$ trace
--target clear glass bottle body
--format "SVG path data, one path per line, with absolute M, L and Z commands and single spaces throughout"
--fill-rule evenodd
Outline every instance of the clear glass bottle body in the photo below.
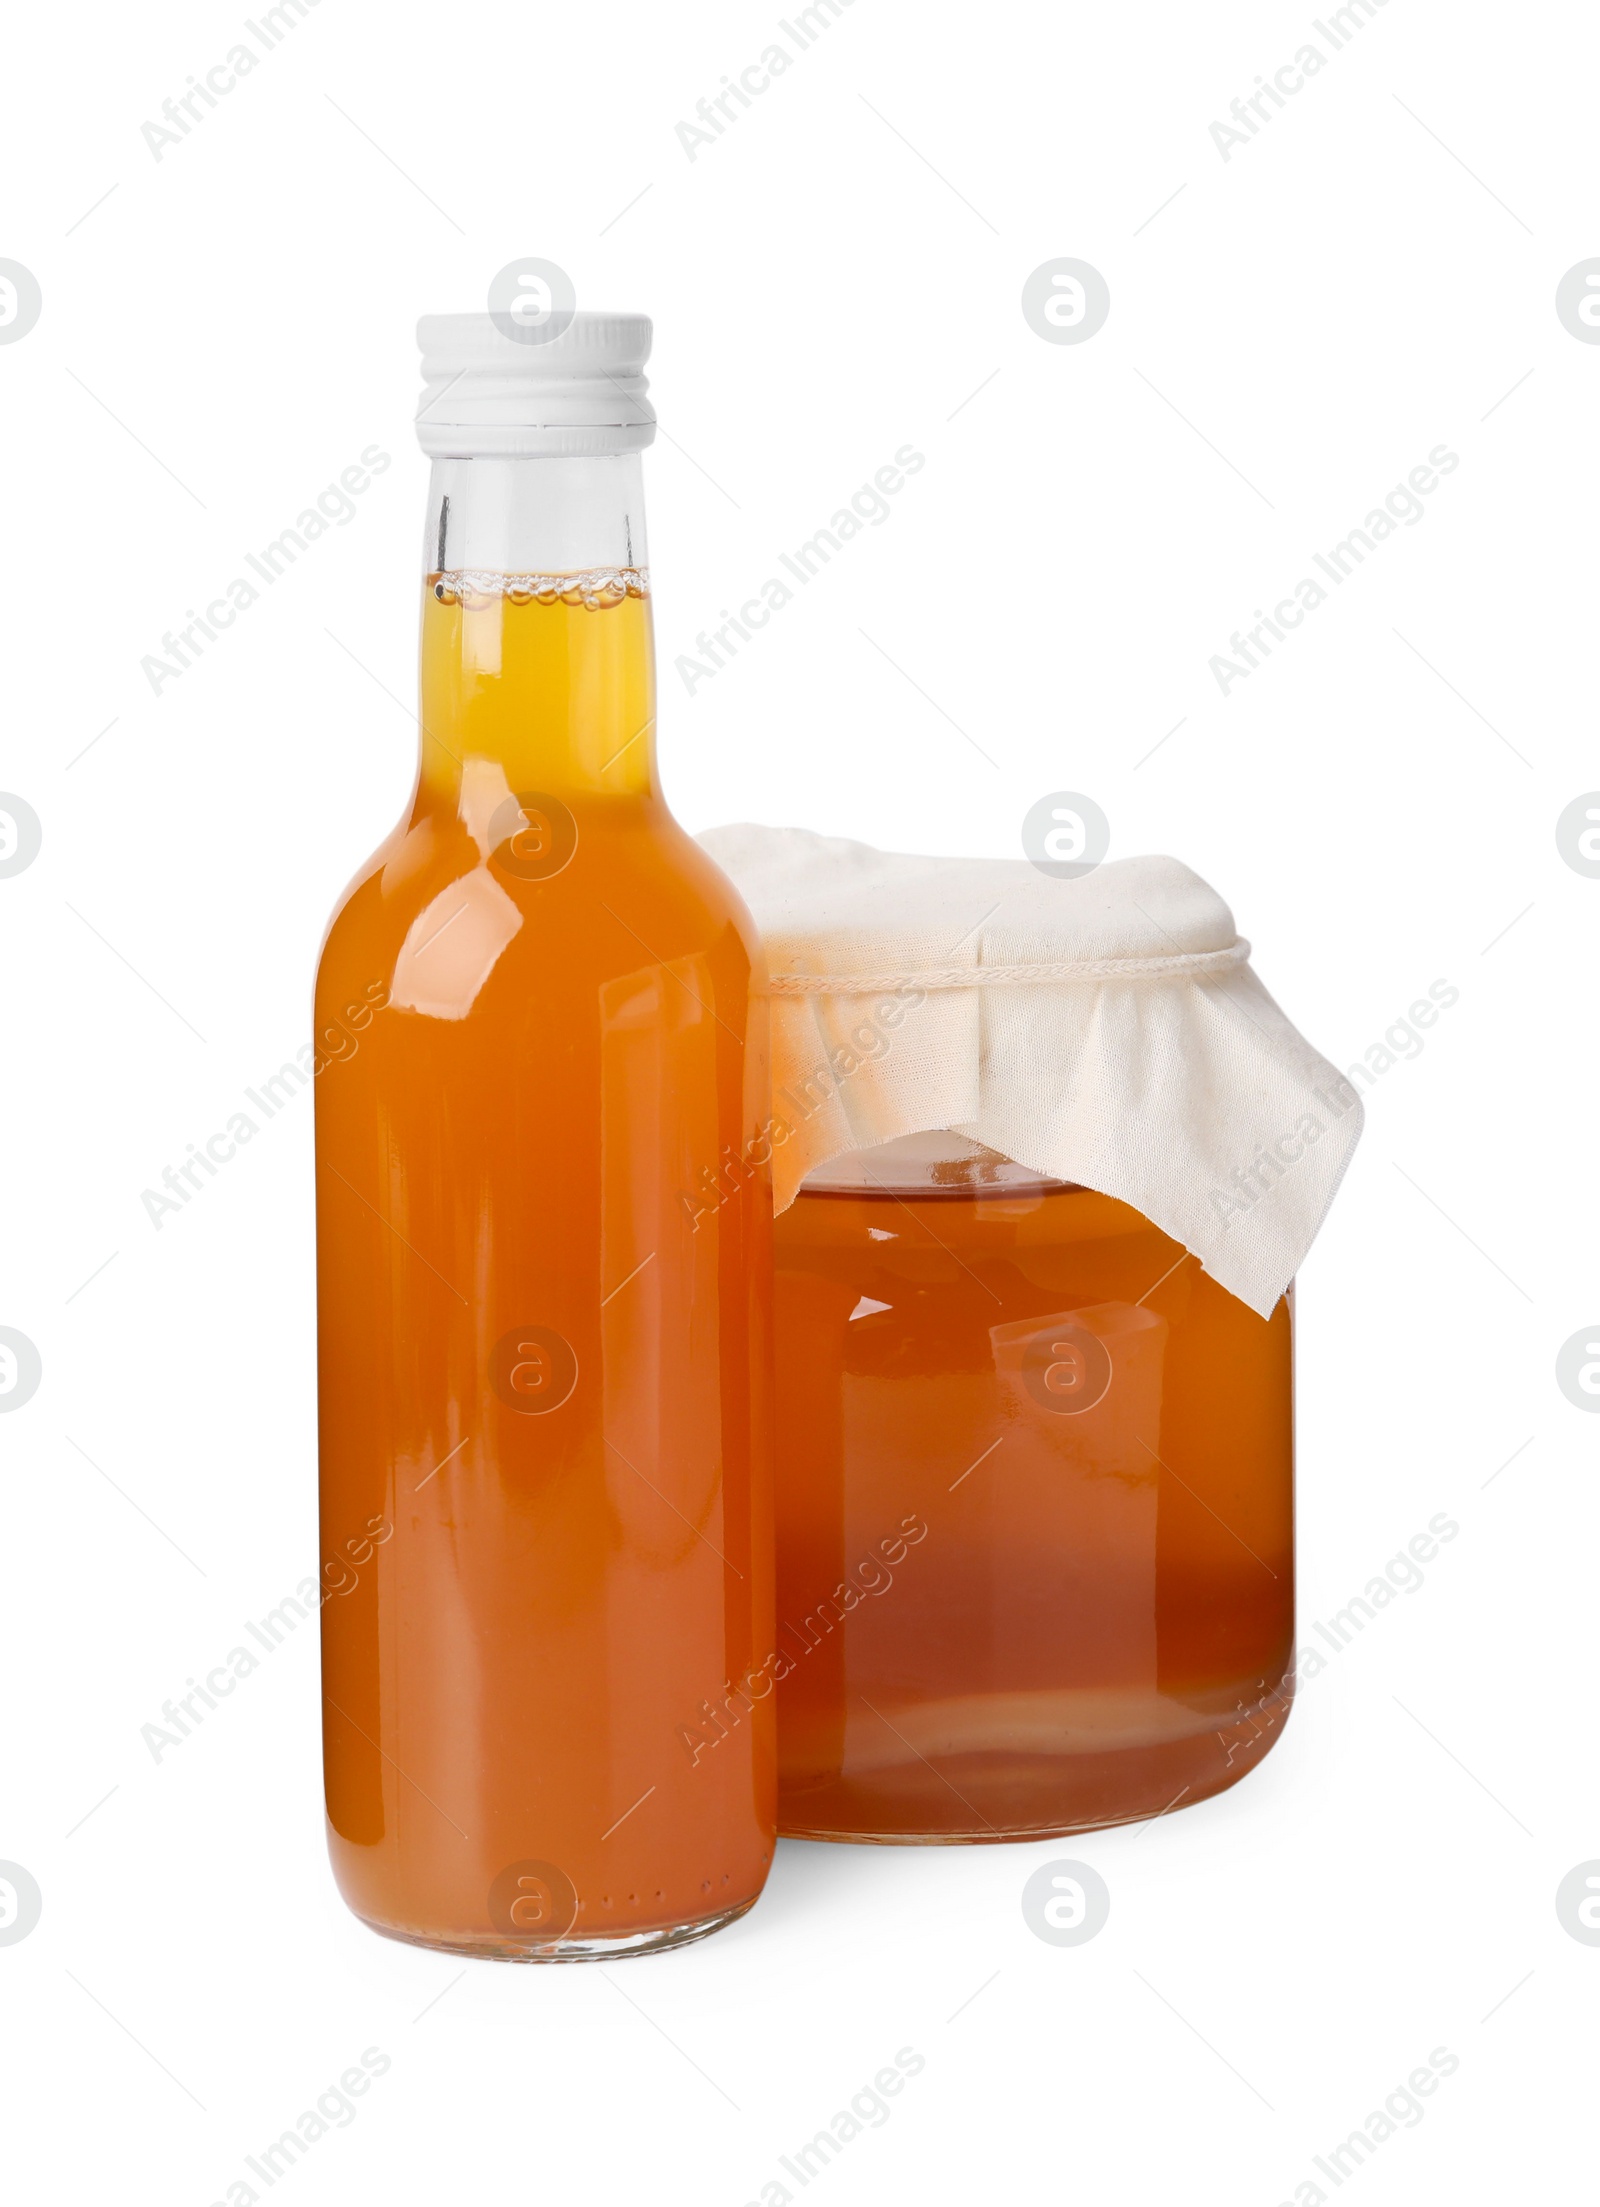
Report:
M 646 1951 L 703 1935 L 751 1905 L 771 1863 L 774 1771 L 771 1700 L 697 1763 L 682 1737 L 770 1647 L 770 1200 L 758 1169 L 719 1207 L 696 1197 L 698 1177 L 750 1145 L 765 1103 L 765 1036 L 750 985 L 755 935 L 733 889 L 672 819 L 655 785 L 653 659 L 637 456 L 435 462 L 422 608 L 420 772 L 410 813 L 346 892 L 326 939 L 317 984 L 318 1287 L 323 1549 L 343 1586 L 322 1608 L 329 1847 L 344 1898 L 373 1928 L 423 1944 L 521 1960 Z
M 776 1227 L 777 1453 L 780 1832 L 813 1838 L 934 1843 L 1032 1837 L 1131 1820 L 1197 1801 L 1238 1781 L 1276 1740 L 1288 1713 L 1293 1630 L 1291 1309 L 1287 1296 L 1264 1322 L 1131 1207 L 1087 1190 L 1045 1181 L 955 1136 L 912 1137 L 814 1172 Z

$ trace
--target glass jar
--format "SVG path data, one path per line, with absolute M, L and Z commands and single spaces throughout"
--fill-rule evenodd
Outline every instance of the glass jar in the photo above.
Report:
M 815 1169 L 776 1228 L 779 1830 L 793 1837 L 944 1844 L 1031 1837 L 1138 1819 L 1202 1799 L 1238 1781 L 1274 1743 L 1288 1711 L 1293 1625 L 1291 1296 L 1262 1320 L 1129 1204 L 1033 1173 L 954 1134 L 911 1136 Z

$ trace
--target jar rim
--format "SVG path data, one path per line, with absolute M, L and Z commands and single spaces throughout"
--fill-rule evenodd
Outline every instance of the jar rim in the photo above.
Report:
M 925 1199 L 929 1197 L 1013 1197 L 1069 1191 L 1080 1185 L 1040 1174 L 1000 1152 L 945 1128 L 905 1135 L 880 1144 L 844 1151 L 814 1167 L 801 1184 L 800 1195 L 884 1195 Z

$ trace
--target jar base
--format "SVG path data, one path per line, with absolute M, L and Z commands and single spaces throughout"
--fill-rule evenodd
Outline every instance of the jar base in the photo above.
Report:
M 969 1750 L 869 1769 L 855 1778 L 840 1776 L 780 1785 L 778 1828 L 781 1837 L 847 1844 L 888 1845 L 962 1845 L 1029 1842 L 1146 1821 L 1193 1806 L 1230 1788 L 1251 1772 L 1276 1742 L 1291 1702 L 1282 1688 L 1253 1715 L 1178 1738 L 1097 1753 L 1051 1754 Z
M 735 1922 L 752 1908 L 759 1895 L 753 1895 L 711 1916 L 677 1924 L 608 1936 L 572 1936 L 542 1943 L 519 1940 L 497 1932 L 438 1933 L 385 1923 L 358 1914 L 358 1920 L 378 1935 L 423 1949 L 476 1959 L 515 1963 L 553 1963 L 602 1962 L 660 1953 L 691 1944 Z

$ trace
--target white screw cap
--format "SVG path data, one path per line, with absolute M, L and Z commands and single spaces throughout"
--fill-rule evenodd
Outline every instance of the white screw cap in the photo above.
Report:
M 488 313 L 425 316 L 418 322 L 424 389 L 416 417 L 422 451 L 434 457 L 549 456 L 620 453 L 642 449 L 653 441 L 656 422 L 643 369 L 651 347 L 652 325 L 647 315 L 577 311 L 558 322 L 558 333 L 547 337 L 506 334 L 507 316 Z

